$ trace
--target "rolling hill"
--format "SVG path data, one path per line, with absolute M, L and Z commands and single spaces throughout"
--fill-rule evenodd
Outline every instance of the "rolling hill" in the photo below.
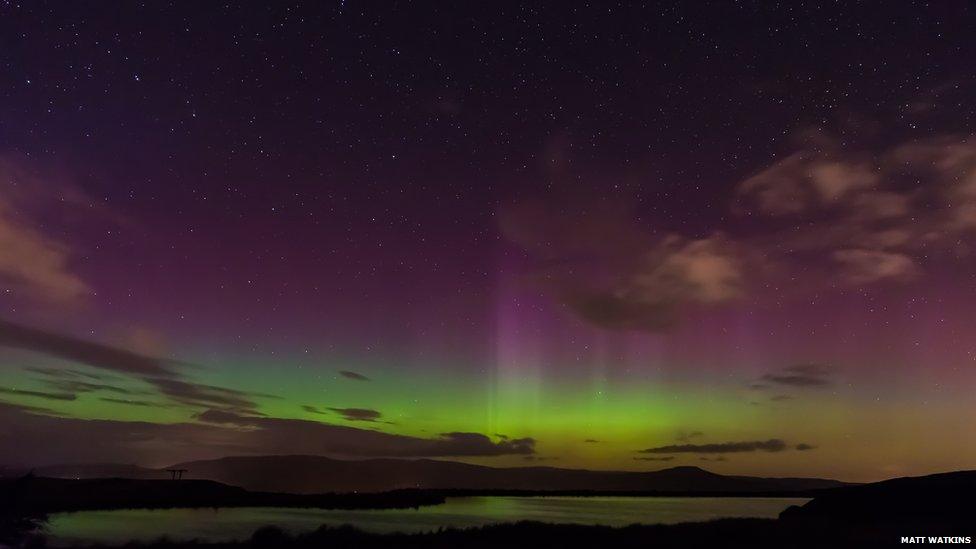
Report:
M 252 490 L 294 493 L 359 492 L 377 492 L 401 489 L 495 491 L 515 490 L 528 491 L 579 491 L 701 493 L 732 494 L 798 492 L 843 486 L 842 481 L 802 478 L 767 478 L 719 475 L 696 467 L 683 466 L 648 472 L 599 471 L 545 467 L 498 468 L 447 461 L 392 459 L 342 460 L 318 456 L 293 455 L 289 456 L 243 456 L 181 463 L 168 467 L 188 470 L 183 478 L 211 480 Z M 118 477 L 148 479 L 169 477 L 164 469 L 150 469 L 125 465 L 102 464 L 38 468 L 35 473 L 41 476 L 68 478 Z

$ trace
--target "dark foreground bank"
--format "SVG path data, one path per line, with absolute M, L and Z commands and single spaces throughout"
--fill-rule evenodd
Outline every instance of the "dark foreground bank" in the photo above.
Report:
M 324 527 L 314 532 L 292 536 L 273 526 L 258 529 L 248 540 L 226 543 L 171 542 L 163 539 L 149 544 L 131 543 L 124 546 L 129 549 L 213 549 L 282 548 L 286 549 L 327 548 L 531 548 L 551 547 L 656 548 L 685 547 L 697 548 L 724 547 L 791 548 L 885 547 L 902 544 L 901 537 L 928 531 L 932 536 L 969 536 L 960 532 L 972 526 L 950 521 L 918 522 L 908 525 L 895 523 L 881 524 L 862 524 L 815 521 L 804 522 L 764 519 L 725 519 L 703 523 L 688 523 L 673 525 L 637 525 L 620 528 L 574 525 L 558 525 L 529 522 L 496 525 L 465 529 L 449 529 L 423 534 L 369 534 L 351 527 Z M 27 541 L 23 546 L 37 549 L 45 547 L 45 539 L 37 537 Z M 87 545 L 84 549 L 104 549 L 103 545 Z
M 877 547 L 913 545 L 971 545 L 976 537 L 976 512 L 972 503 L 976 487 L 976 470 L 899 479 L 868 485 L 829 490 L 802 506 L 789 508 L 776 519 L 727 519 L 708 522 L 671 525 L 636 525 L 620 528 L 526 522 L 462 529 L 449 529 L 423 534 L 369 534 L 351 527 L 324 527 L 310 533 L 289 535 L 273 525 L 259 529 L 249 539 L 230 543 L 183 542 L 129 543 L 128 548 L 174 548 L 195 547 L 200 549 L 342 547 L 356 548 L 399 547 L 598 547 L 610 549 L 620 547 L 778 547 Z M 40 548 L 47 542 L 41 534 L 30 534 L 31 520 L 22 510 L 8 508 L 8 527 L 23 534 L 18 538 L 6 538 L 12 546 Z M 50 492 L 45 502 L 51 503 Z
M 0 482 L 0 513 L 41 514 L 70 511 L 144 508 L 149 509 L 169 508 L 230 507 L 301 507 L 331 509 L 380 509 L 409 508 L 444 503 L 444 495 L 416 490 L 402 490 L 379 493 L 343 494 L 295 494 L 251 491 L 207 480 L 183 480 L 177 481 L 110 478 L 104 479 L 61 479 L 26 476 L 18 479 Z

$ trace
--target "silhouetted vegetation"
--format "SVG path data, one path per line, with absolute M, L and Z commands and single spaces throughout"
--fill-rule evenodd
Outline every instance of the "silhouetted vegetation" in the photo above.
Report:
M 525 548 L 570 547 L 655 548 L 686 547 L 700 548 L 717 547 L 803 548 L 870 547 L 896 545 L 906 532 L 940 532 L 936 535 L 960 534 L 960 524 L 886 524 L 856 525 L 825 522 L 796 523 L 771 519 L 724 519 L 709 522 L 668 525 L 636 525 L 619 528 L 595 526 L 546 524 L 535 522 L 523 522 L 462 529 L 445 529 L 434 532 L 415 534 L 370 534 L 349 526 L 331 527 L 325 526 L 313 532 L 293 535 L 273 526 L 261 527 L 247 540 L 223 543 L 157 541 L 150 543 L 129 543 L 123 546 L 129 549 L 195 549 L 346 548 Z M 104 549 L 108 545 L 77 546 L 87 549 Z M 35 547 L 43 547 L 43 541 L 37 539 Z
M 333 509 L 377 509 L 410 508 L 443 503 L 444 496 L 413 490 L 405 490 L 380 493 L 348 494 L 292 494 L 261 492 L 253 492 L 211 481 L 197 480 L 76 479 L 58 479 L 35 477 L 26 477 L 17 480 L 0 482 L 0 498 L 8 509 L 17 509 L 24 513 L 49 513 L 67 511 L 144 508 L 243 507 L 299 507 Z
M 410 508 L 443 503 L 443 496 L 411 490 L 361 494 L 290 494 L 254 492 L 210 481 L 192 480 L 82 479 L 56 479 L 39 477 L 29 474 L 20 478 L 0 481 L 0 545 L 17 545 L 31 532 L 37 529 L 50 513 L 72 511 L 143 508 L 151 509 L 213 507 L 296 507 L 332 509 L 377 509 Z
M 523 547 L 777 547 L 869 547 L 899 545 L 903 536 L 949 536 L 976 538 L 976 520 L 970 504 L 976 485 L 976 472 L 961 472 L 897 480 L 830 490 L 801 507 L 790 507 L 777 519 L 725 519 L 708 522 L 670 525 L 634 525 L 621 528 L 528 522 L 410 534 L 369 534 L 351 526 L 323 527 L 310 533 L 290 534 L 275 526 L 260 527 L 249 539 L 230 542 L 182 541 L 159 540 L 151 543 L 131 542 L 123 546 L 132 549 L 197 548 L 201 549 L 290 548 L 327 547 L 331 548 L 416 547 L 452 548 Z M 43 517 L 44 511 L 117 507 L 216 506 L 238 506 L 257 505 L 324 507 L 349 509 L 407 507 L 438 502 L 441 495 L 412 491 L 379 494 L 299 496 L 255 493 L 207 481 L 124 481 L 116 478 L 97 481 L 66 481 L 55 479 L 25 478 L 4 485 L 0 542 L 40 548 L 46 543 L 42 536 L 28 533 Z M 58 497 L 57 488 L 67 486 L 73 489 Z M 29 507 L 11 504 L 33 502 Z M 87 545 L 89 549 L 105 547 L 101 545 Z M 125 505 L 125 497 L 136 498 Z

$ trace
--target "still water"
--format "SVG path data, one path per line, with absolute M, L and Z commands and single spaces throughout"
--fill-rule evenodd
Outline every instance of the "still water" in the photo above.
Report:
M 213 542 L 247 538 L 259 527 L 272 524 L 294 533 L 316 530 L 322 524 L 334 525 L 349 524 L 370 532 L 423 532 L 445 527 L 470 527 L 494 523 L 527 520 L 555 523 L 570 523 L 621 526 L 637 523 L 671 523 L 701 521 L 729 517 L 774 518 L 789 505 L 801 505 L 809 500 L 798 498 L 679 498 L 629 497 L 449 497 L 444 504 L 413 509 L 377 510 L 333 510 L 286 508 L 252 508 L 89 511 L 51 515 L 46 530 L 51 544 L 62 545 L 80 542 L 113 544 L 132 540 L 151 541 L 164 536 L 177 540 L 199 539 Z

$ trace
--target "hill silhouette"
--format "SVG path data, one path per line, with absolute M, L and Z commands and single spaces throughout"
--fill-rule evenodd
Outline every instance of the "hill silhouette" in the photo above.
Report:
M 245 456 L 179 463 L 168 467 L 188 470 L 184 478 L 211 480 L 250 490 L 302 494 L 332 492 L 381 492 L 404 489 L 492 491 L 569 491 L 746 494 L 804 492 L 844 486 L 843 481 L 803 478 L 767 478 L 719 475 L 697 467 L 683 466 L 648 472 L 599 471 L 545 467 L 498 468 L 449 461 L 393 459 L 340 460 L 317 456 L 293 455 L 289 456 Z M 67 478 L 87 478 L 109 476 L 149 479 L 169 478 L 164 469 L 160 470 L 121 465 L 96 465 L 62 466 L 41 468 L 36 471 L 38 475 Z
M 914 521 L 954 522 L 960 519 L 970 520 L 976 525 L 976 512 L 973 507 L 973 497 L 976 492 L 976 471 L 960 471 L 917 477 L 905 477 L 869 484 L 846 487 L 825 491 L 802 506 L 792 506 L 781 513 L 781 518 L 787 520 L 813 520 L 843 522 L 891 522 Z

